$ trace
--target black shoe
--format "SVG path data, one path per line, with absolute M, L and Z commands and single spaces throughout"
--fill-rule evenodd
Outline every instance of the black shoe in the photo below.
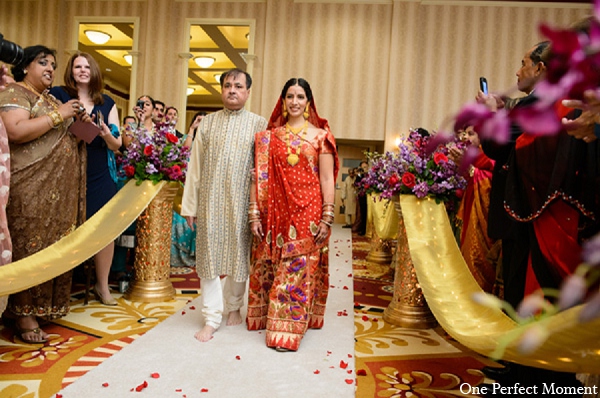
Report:
M 342 228 L 352 228 L 352 226 L 350 225 L 346 225 L 342 226 Z
M 495 367 L 487 366 L 481 369 L 482 373 L 487 377 L 501 383 L 511 382 L 515 376 L 512 369 L 507 363 L 505 367 Z

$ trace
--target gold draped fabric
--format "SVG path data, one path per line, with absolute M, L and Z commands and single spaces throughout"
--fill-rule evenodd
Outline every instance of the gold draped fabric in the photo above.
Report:
M 375 233 L 382 239 L 388 240 L 391 239 L 396 239 L 398 232 L 398 217 L 393 204 L 389 199 L 381 199 L 380 194 L 369 194 L 367 199 L 368 203 L 368 220 L 372 220 Z
M 529 366 L 567 372 L 600 374 L 600 319 L 583 324 L 577 321 L 581 306 L 571 308 L 532 324 L 519 325 L 503 313 L 501 309 L 491 309 L 478 304 L 472 298 L 473 294 L 482 291 L 466 265 L 454 237 L 444 206 L 430 199 L 420 200 L 411 195 L 401 195 L 401 203 L 411 255 L 419 282 L 431 310 L 442 327 L 454 338 L 467 347 L 483 355 L 491 356 L 500 344 L 509 340 L 502 358 L 506 360 Z M 550 336 L 537 350 L 530 354 L 520 353 L 518 347 L 519 338 L 524 332 L 539 324 L 550 332 Z
M 134 181 L 130 181 L 98 212 L 78 228 L 67 236 L 47 248 L 21 260 L 0 267 L 0 296 L 21 291 L 44 282 L 72 269 L 99 251 L 121 234 L 141 213 L 166 183 L 162 182 L 154 185 L 148 180 L 137 186 Z

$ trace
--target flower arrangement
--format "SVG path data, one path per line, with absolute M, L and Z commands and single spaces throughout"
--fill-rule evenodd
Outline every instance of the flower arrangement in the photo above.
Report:
M 135 179 L 138 186 L 145 180 L 150 180 L 155 184 L 161 181 L 178 181 L 184 184 L 189 152 L 189 148 L 182 145 L 169 124 L 165 123 L 157 125 L 156 131 L 152 132 L 140 127 L 135 131 L 134 139 L 128 147 L 123 159 L 122 168 L 125 177 Z
M 379 193 L 382 199 L 388 199 L 395 195 L 402 194 L 413 194 L 420 198 L 429 196 L 448 205 L 459 199 L 467 184 L 466 180 L 460 173 L 458 165 L 448 157 L 449 148 L 454 145 L 465 149 L 467 144 L 457 139 L 437 146 L 429 134 L 422 134 L 417 130 L 411 129 L 408 137 L 402 138 L 398 146 L 399 152 L 387 152 L 383 155 L 375 153 L 368 154 L 371 166 L 369 170 L 358 184 L 359 194 Z

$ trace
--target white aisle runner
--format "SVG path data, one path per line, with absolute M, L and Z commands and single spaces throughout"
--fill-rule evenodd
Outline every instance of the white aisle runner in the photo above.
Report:
M 355 397 L 353 289 L 351 237 L 350 229 L 342 229 L 340 225 L 334 225 L 330 242 L 330 288 L 324 326 L 321 330 L 308 330 L 301 343 L 299 351 L 281 353 L 266 347 L 264 331 L 247 331 L 245 323 L 235 326 L 225 326 L 225 321 L 209 342 L 201 343 L 194 339 L 194 333 L 203 325 L 199 296 L 182 310 L 176 313 L 61 391 L 62 398 L 103 397 L 114 398 L 143 396 L 155 398 L 182 397 L 190 398 L 209 397 L 312 398 L 316 397 L 331 398 Z M 245 306 L 241 312 L 245 318 Z M 135 391 L 139 385 L 141 392 Z

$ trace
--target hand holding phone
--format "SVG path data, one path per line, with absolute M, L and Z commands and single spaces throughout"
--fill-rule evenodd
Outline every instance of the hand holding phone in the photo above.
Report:
M 144 109 L 145 102 L 142 100 L 138 100 L 136 104 L 136 106 L 142 110 Z
M 484 77 L 480 77 L 479 79 L 480 89 L 484 94 L 488 94 L 488 83 L 486 78 Z

